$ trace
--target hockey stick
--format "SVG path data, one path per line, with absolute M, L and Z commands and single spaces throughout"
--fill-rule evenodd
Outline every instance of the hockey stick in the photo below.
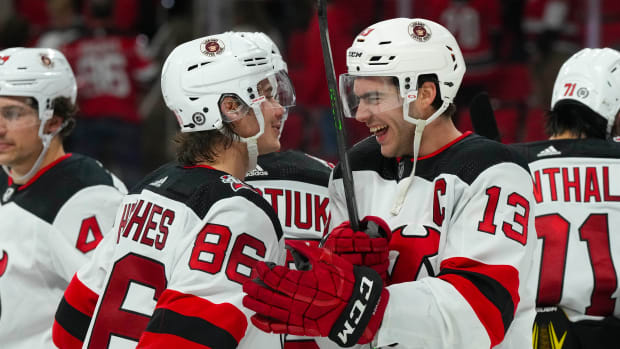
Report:
M 501 142 L 501 139 L 492 107 L 490 103 L 489 97 L 486 92 L 482 92 L 474 96 L 470 105 L 470 116 L 473 128 L 476 133 L 496 141 Z
M 323 57 L 330 99 L 331 111 L 335 124 L 337 140 L 337 145 L 343 181 L 347 209 L 351 226 L 354 231 L 360 231 L 359 221 L 354 190 L 354 184 L 350 165 L 346 150 L 346 132 L 344 127 L 344 123 L 342 109 L 342 103 L 338 93 L 335 73 L 329 38 L 326 8 L 326 0 L 318 0 L 318 12 L 319 26 Z

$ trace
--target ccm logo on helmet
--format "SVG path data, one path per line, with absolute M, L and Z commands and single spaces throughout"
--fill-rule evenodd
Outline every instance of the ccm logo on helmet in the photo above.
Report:
M 361 318 L 362 314 L 364 314 L 367 304 L 373 289 L 374 282 L 368 278 L 364 276 L 361 281 L 359 290 L 361 297 L 356 300 L 343 325 L 345 327 L 340 331 L 338 332 L 338 336 L 342 343 L 348 343 L 348 336 L 352 334 L 355 330 Z
M 350 51 L 348 55 L 348 56 L 353 58 L 357 58 L 361 57 L 363 53 L 362 52 Z

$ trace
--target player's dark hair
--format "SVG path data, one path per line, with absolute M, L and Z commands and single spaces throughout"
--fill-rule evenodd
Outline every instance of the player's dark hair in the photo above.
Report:
M 222 130 L 211 130 L 185 133 L 180 132 L 175 136 L 174 140 L 177 145 L 176 153 L 178 162 L 184 166 L 192 166 L 200 162 L 214 162 L 218 155 L 218 151 L 230 148 L 235 140 L 239 139 L 238 135 L 234 132 L 234 125 L 231 123 L 224 123 Z
M 66 122 L 66 126 L 59 132 L 60 139 L 64 141 L 71 133 L 75 126 L 76 121 L 75 116 L 77 114 L 78 110 L 77 104 L 71 102 L 71 99 L 67 97 L 56 97 L 53 101 L 54 116 L 57 116 L 61 118 L 63 122 Z M 28 105 L 37 111 L 39 105 L 36 99 L 30 97 L 25 101 Z
M 549 136 L 559 135 L 565 132 L 569 132 L 579 136 L 584 136 L 587 138 L 593 138 L 606 139 L 607 120 L 582 103 L 566 100 L 557 103 L 552 110 L 547 113 L 546 126 L 545 124 L 546 131 Z
M 442 103 L 442 99 L 440 90 L 439 85 L 439 81 L 436 74 L 425 74 L 418 77 L 418 84 L 417 88 L 419 88 L 426 82 L 430 82 L 434 83 L 437 92 L 435 98 L 432 103 L 432 107 L 437 110 L 441 107 Z M 441 114 L 450 118 L 456 113 L 456 106 L 451 102 L 447 109 Z
M 58 97 L 53 100 L 54 115 L 62 118 L 66 125 L 59 133 L 62 140 L 65 140 L 71 133 L 75 127 L 76 123 L 75 117 L 78 111 L 77 104 L 71 102 L 70 98 L 64 97 Z

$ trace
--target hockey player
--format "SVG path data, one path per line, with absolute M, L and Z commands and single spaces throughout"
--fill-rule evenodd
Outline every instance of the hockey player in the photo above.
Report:
M 156 348 L 206 347 L 217 348 L 280 347 L 280 337 L 259 332 L 249 321 L 250 311 L 242 307 L 242 283 L 252 278 L 252 269 L 258 259 L 283 264 L 285 257 L 281 226 L 274 211 L 255 189 L 242 181 L 246 173 L 255 168 L 258 155 L 278 150 L 281 119 L 285 110 L 294 100 L 294 93 L 287 76 L 277 69 L 270 54 L 239 33 L 228 32 L 186 42 L 175 48 L 165 61 L 162 74 L 162 92 L 166 103 L 176 116 L 182 131 L 176 138 L 178 144 L 177 161 L 164 166 L 147 176 L 125 199 L 117 215 L 115 236 L 102 242 L 93 262 L 80 270 L 69 286 L 57 311 L 53 334 L 55 344 L 61 348 L 134 346 Z
M 551 139 L 517 146 L 526 154 L 535 185 L 536 229 L 539 242 L 536 256 L 540 259 L 537 301 L 538 312 L 534 327 L 535 348 L 559 348 L 562 342 L 562 349 L 583 348 L 616 348 L 620 342 L 620 309 L 617 304 L 618 290 L 618 259 L 620 255 L 620 242 L 612 232 L 620 223 L 620 144 L 608 139 L 620 111 L 620 52 L 609 48 L 597 49 L 586 48 L 576 53 L 562 65 L 555 82 L 546 128 Z
M 282 225 L 285 240 L 301 240 L 312 246 L 318 246 L 328 222 L 328 203 L 327 190 L 330 173 L 334 166 L 330 163 L 296 150 L 281 151 L 258 156 L 257 167 L 246 174 L 245 181 L 258 189 L 266 200 L 272 205 Z M 261 32 L 243 33 L 248 38 L 267 51 L 271 52 L 276 68 L 284 72 L 288 72 L 287 65 L 283 59 L 277 46 L 268 36 Z M 313 338 L 286 335 L 283 349 L 310 349 L 317 348 Z M 288 110 L 285 110 L 281 120 L 281 136 L 287 117 Z M 287 265 L 294 266 L 292 256 L 288 252 L 287 257 Z
M 391 284 L 386 287 L 376 267 L 353 266 L 348 260 L 326 250 L 288 241 L 301 271 L 257 262 L 257 273 L 262 282 L 244 283 L 244 305 L 257 312 L 251 322 L 266 332 L 302 334 L 327 337 L 340 346 L 369 343 L 379 346 L 430 348 L 526 348 L 531 346 L 531 328 L 534 317 L 534 292 L 536 273 L 532 263 L 537 240 L 534 231 L 532 181 L 525 161 L 508 147 L 470 133 L 460 134 L 450 119 L 455 109 L 452 103 L 465 71 L 463 59 L 455 39 L 445 28 L 429 20 L 400 18 L 379 22 L 358 35 L 347 53 L 348 74 L 340 76 L 340 87 L 346 114 L 366 124 L 374 135 L 358 144 L 349 153 L 356 186 L 357 207 L 361 216 L 377 216 L 391 226 L 390 252 L 392 256 Z M 345 204 L 341 168 L 336 166 L 329 185 L 330 206 L 332 235 L 347 234 Z M 376 218 L 368 218 L 386 231 L 386 225 Z M 360 252 L 369 245 L 361 242 Z
M 112 226 L 116 211 L 126 190 L 122 183 L 93 159 L 77 154 L 65 153 L 63 141 L 71 131 L 75 122 L 76 81 L 67 60 L 58 50 L 39 48 L 13 48 L 0 51 L 0 163 L 5 171 L 0 171 L 0 217 L 3 223 L 0 232 L 0 343 L 2 348 L 40 348 L 52 346 L 51 331 L 55 309 L 73 275 L 90 257 L 94 248 Z

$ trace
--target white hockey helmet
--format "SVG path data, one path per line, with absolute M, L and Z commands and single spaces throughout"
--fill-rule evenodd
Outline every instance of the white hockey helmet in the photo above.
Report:
M 77 96 L 77 88 L 75 76 L 65 56 L 58 50 L 46 48 L 19 48 L 11 48 L 0 51 L 0 96 L 31 97 L 38 102 L 38 116 L 41 121 L 38 132 L 43 144 L 43 149 L 32 169 L 20 179 L 28 179 L 36 172 L 54 136 L 60 132 L 66 125 L 66 120 L 61 127 L 51 134 L 44 134 L 45 123 L 54 116 L 53 101 L 59 97 L 66 97 L 74 104 Z M 8 168 L 4 167 L 7 172 Z
M 0 96 L 8 96 L 31 97 L 37 101 L 39 118 L 43 124 L 53 116 L 53 100 L 58 97 L 65 97 L 70 99 L 74 104 L 77 96 L 77 87 L 75 77 L 71 68 L 64 55 L 59 50 L 44 48 L 11 48 L 0 51 Z M 41 126 L 40 137 L 43 128 Z
M 616 117 L 620 109 L 620 52 L 610 48 L 584 48 L 572 56 L 562 65 L 555 81 L 551 103 L 552 111 L 560 101 L 580 102 L 602 117 L 607 121 L 606 135 L 609 136 Z
M 465 64 L 462 54 L 455 38 L 448 30 L 439 24 L 425 19 L 396 18 L 379 22 L 365 29 L 354 40 L 353 45 L 346 51 L 346 58 L 348 73 L 340 75 L 340 91 L 346 116 L 354 118 L 359 100 L 352 92 L 354 79 L 359 76 L 373 76 L 392 77 L 397 79 L 400 96 L 403 98 L 403 111 L 405 120 L 417 124 L 416 120 L 408 115 L 409 103 L 417 99 L 418 79 L 421 75 L 433 74 L 437 76 L 440 94 L 444 105 L 426 123 L 430 122 L 444 111 L 453 101 L 460 86 L 465 70 Z
M 196 39 L 179 45 L 170 53 L 164 64 L 161 78 L 162 92 L 166 105 L 176 116 L 182 132 L 190 132 L 210 130 L 222 130 L 224 122 L 231 122 L 245 116 L 247 112 L 238 113 L 239 117 L 232 119 L 225 118 L 220 111 L 220 101 L 225 96 L 234 96 L 253 111 L 259 125 L 259 131 L 253 136 L 239 139 L 247 144 L 251 170 L 255 166 L 257 154 L 257 140 L 264 131 L 264 118 L 259 105 L 266 99 L 260 88 L 260 83 L 267 79 L 274 90 L 273 94 L 279 98 L 278 102 L 284 107 L 290 106 L 294 101 L 294 91 L 289 79 L 276 69 L 272 54 L 239 33 L 233 31 Z

